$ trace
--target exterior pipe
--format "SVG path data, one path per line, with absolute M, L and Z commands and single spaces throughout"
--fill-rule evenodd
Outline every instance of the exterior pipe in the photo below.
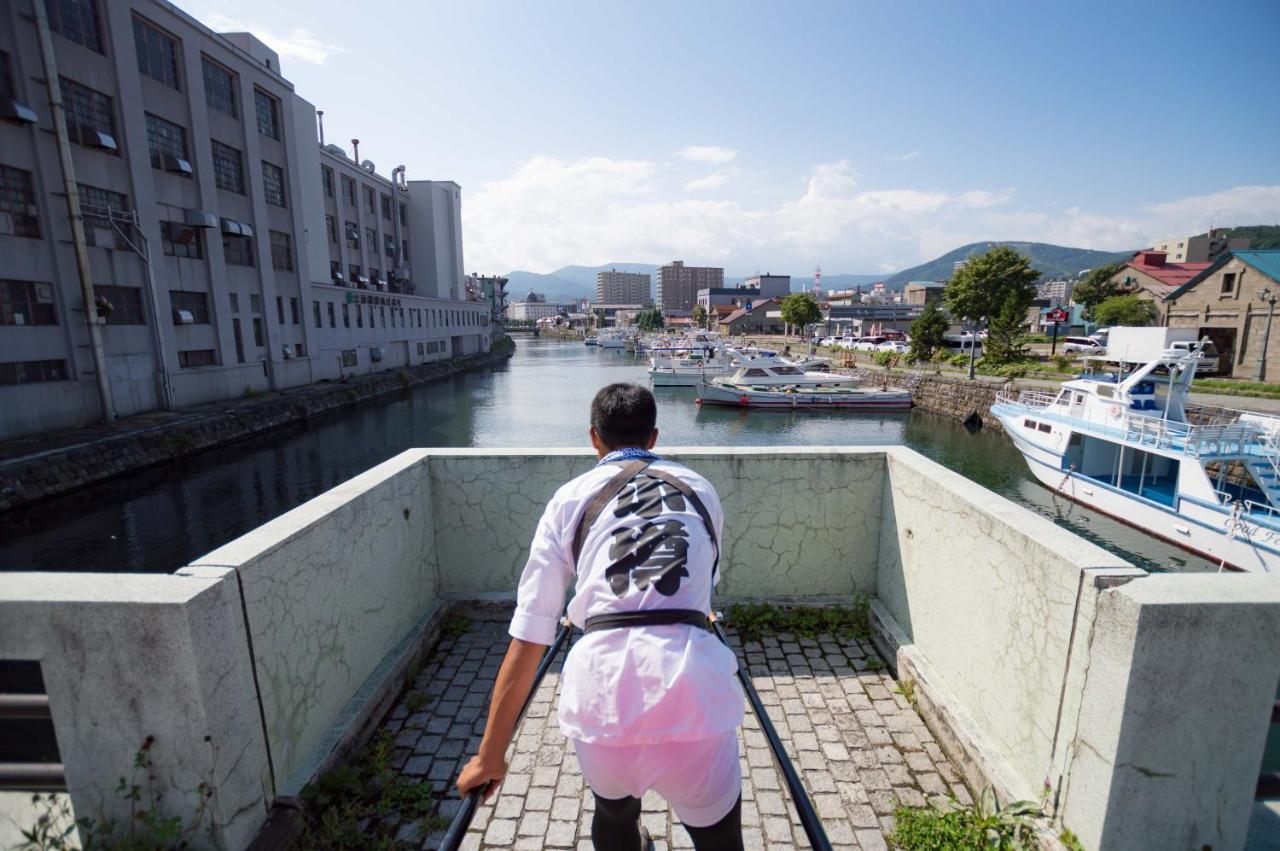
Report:
M 401 255 L 402 237 L 400 219 L 401 200 L 399 196 L 397 178 L 399 174 L 400 181 L 404 181 L 405 165 L 398 165 L 392 170 L 391 177 L 393 207 L 392 212 L 393 230 L 394 236 L 392 276 L 393 280 L 399 272 L 403 264 L 403 259 Z M 397 288 L 401 285 L 397 282 Z
M 33 5 L 58 151 L 72 232 L 72 238 L 98 388 L 103 422 L 112 423 L 116 417 L 109 377 L 107 373 L 102 334 L 94 295 L 79 197 L 59 82 L 45 3 L 38 0 Z

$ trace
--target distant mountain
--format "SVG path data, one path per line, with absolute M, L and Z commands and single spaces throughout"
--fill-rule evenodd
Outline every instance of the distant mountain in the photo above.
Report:
M 567 279 L 556 274 L 542 274 L 525 271 L 514 271 L 507 274 L 508 282 L 506 289 L 509 301 L 523 301 L 530 291 L 543 295 L 551 302 L 565 303 L 594 295 L 594 276 L 590 288 L 573 280 Z
M 884 278 L 886 285 L 896 291 L 910 281 L 947 281 L 951 276 L 956 262 L 984 252 L 997 245 L 1006 245 L 1029 257 L 1034 268 L 1039 270 L 1043 279 L 1073 277 L 1081 271 L 1126 259 L 1133 255 L 1133 251 L 1109 252 L 1060 246 L 1042 243 L 1009 241 L 1005 242 L 978 242 L 959 247 L 931 261 Z

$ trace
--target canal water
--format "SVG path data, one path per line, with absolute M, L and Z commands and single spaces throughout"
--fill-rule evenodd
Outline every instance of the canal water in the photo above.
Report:
M 418 388 L 391 402 L 263 436 L 6 515 L 0 523 L 0 570 L 168 572 L 409 447 L 585 447 L 589 402 L 600 386 L 617 381 L 647 382 L 644 360 L 620 350 L 602 350 L 575 342 L 520 340 L 516 355 L 504 366 Z M 1146 569 L 1207 569 L 1208 564 L 1142 533 L 1053 495 L 1030 477 L 1019 454 L 1004 436 L 984 430 L 972 433 L 960 425 L 928 413 L 779 412 L 696 407 L 692 388 L 658 388 L 660 446 L 823 445 L 905 444 Z

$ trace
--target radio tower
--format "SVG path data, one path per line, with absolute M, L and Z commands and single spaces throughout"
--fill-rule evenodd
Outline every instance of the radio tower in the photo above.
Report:
M 820 300 L 822 269 L 820 265 L 815 268 L 813 288 L 813 295 L 816 300 Z

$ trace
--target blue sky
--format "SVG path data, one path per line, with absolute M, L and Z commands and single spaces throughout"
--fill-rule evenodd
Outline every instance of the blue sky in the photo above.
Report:
M 467 271 L 551 270 L 570 263 L 685 260 L 725 265 L 731 274 L 769 270 L 807 276 L 818 263 L 829 273 L 893 271 L 978 239 L 1028 239 L 1117 250 L 1215 225 L 1280 223 L 1280 112 L 1273 103 L 1280 78 L 1280 2 L 975 2 L 430 2 L 179 2 L 215 30 L 249 29 L 281 52 L 284 72 L 300 94 L 324 110 L 327 141 L 348 145 L 353 136 L 384 173 L 403 162 L 413 178 L 454 179 L 462 185 Z

